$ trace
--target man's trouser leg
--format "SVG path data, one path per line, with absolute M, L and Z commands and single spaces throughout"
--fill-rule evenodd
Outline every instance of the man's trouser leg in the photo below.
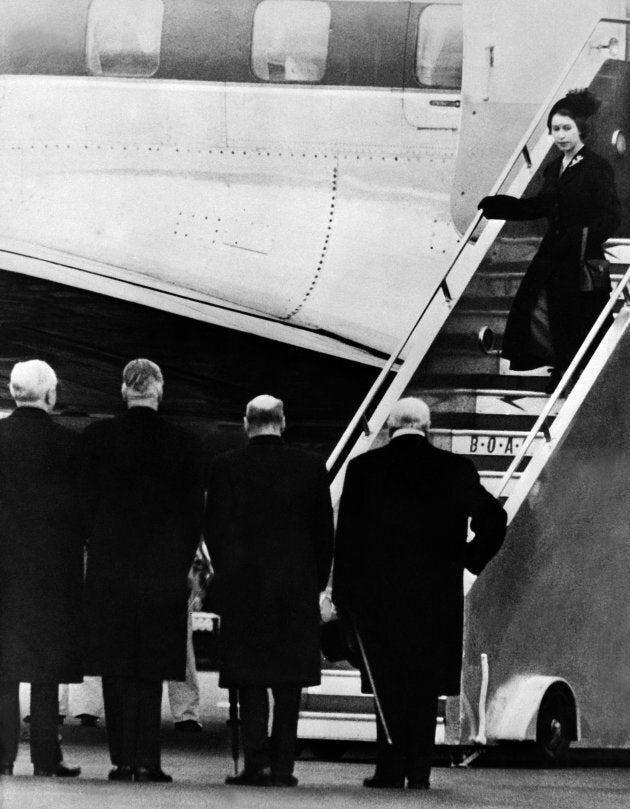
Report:
M 59 711 L 58 692 L 58 683 L 49 684 L 33 683 L 31 687 L 30 726 L 30 739 L 31 759 L 35 769 L 53 770 L 62 759 L 61 749 L 59 745 L 57 724 Z
M 375 709 L 377 720 L 377 735 L 375 777 L 384 781 L 398 782 L 404 779 L 404 712 L 405 706 L 401 691 L 400 678 L 390 671 L 382 670 L 383 666 L 379 664 L 379 658 L 373 654 L 373 675 L 381 708 L 390 738 L 389 742 L 378 710 L 375 703 Z
M 418 693 L 409 697 L 407 715 L 409 719 L 406 764 L 406 776 L 410 782 L 420 783 L 429 781 L 434 747 L 437 710 L 437 695 L 431 694 Z
M 160 727 L 162 682 L 119 677 L 103 677 L 103 688 L 105 708 L 105 718 L 112 763 L 117 766 L 160 768 Z
M 200 695 L 192 635 L 192 614 L 189 610 L 188 617 L 186 665 L 186 676 L 185 681 L 168 681 L 168 694 L 171 711 L 174 723 L 190 720 L 199 722 L 199 709 Z
M 238 690 L 240 710 L 241 736 L 242 740 L 245 766 L 247 772 L 256 772 L 271 766 L 269 737 L 268 736 L 269 702 L 268 692 L 266 686 L 239 686 Z
M 301 690 L 300 685 L 283 685 L 272 688 L 274 702 L 272 731 L 270 744 L 271 756 L 271 767 L 273 774 L 282 777 L 289 776 L 293 773 L 297 742 L 297 730 Z
M 69 684 L 60 684 L 58 687 L 58 717 L 66 717 L 70 715 L 69 704 Z
M 123 749 L 124 703 L 124 681 L 122 677 L 102 676 L 102 683 L 105 719 L 111 762 L 115 767 L 126 766 L 133 766 L 133 762 L 125 759 L 125 753 Z
M 0 766 L 13 765 L 17 755 L 19 743 L 20 725 L 19 683 L 11 681 L 0 681 Z
M 161 764 L 161 746 L 160 737 L 161 715 L 162 681 L 146 680 L 137 680 L 136 749 L 135 756 L 136 766 L 152 769 L 159 769 Z

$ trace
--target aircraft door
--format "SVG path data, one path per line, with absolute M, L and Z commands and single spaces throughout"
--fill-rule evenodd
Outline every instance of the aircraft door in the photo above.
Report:
M 404 90 L 404 117 L 408 124 L 418 129 L 440 129 L 457 130 L 459 126 L 461 101 L 462 54 L 463 45 L 462 6 L 455 3 L 429 2 L 425 3 L 411 3 L 408 22 Z

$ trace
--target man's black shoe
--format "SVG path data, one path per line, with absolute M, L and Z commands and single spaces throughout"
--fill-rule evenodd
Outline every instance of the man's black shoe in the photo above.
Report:
M 13 763 L 2 763 L 0 766 L 0 776 L 9 776 L 13 775 Z
M 187 720 L 179 721 L 174 723 L 174 729 L 180 732 L 191 733 L 201 733 L 203 729 L 201 723 L 196 720 L 189 719 Z
M 277 787 L 296 787 L 298 784 L 298 780 L 295 776 L 291 775 L 272 775 L 272 786 Z
M 83 713 L 76 716 L 76 718 L 80 720 L 80 725 L 83 727 L 97 727 L 99 719 L 100 717 L 86 713 Z
M 64 721 L 67 715 L 63 715 L 59 714 L 58 717 L 57 724 L 60 726 L 64 724 Z M 24 717 L 22 721 L 27 724 L 30 724 L 31 720 L 30 714 L 25 716 Z
M 252 771 L 244 770 L 236 776 L 227 776 L 224 782 L 228 785 L 266 787 L 272 786 L 272 777 L 269 769 L 265 768 L 264 769 Z
M 422 780 L 418 781 L 414 780 L 408 780 L 407 785 L 407 789 L 418 790 L 430 790 L 430 784 L 428 780 Z
M 133 781 L 144 783 L 150 782 L 161 783 L 171 783 L 173 780 L 172 776 L 165 773 L 159 768 L 136 767 L 133 771 Z
M 128 782 L 132 781 L 133 777 L 133 768 L 128 765 L 122 765 L 114 768 L 110 771 L 108 775 L 108 779 L 114 781 L 124 781 Z
M 385 778 L 380 776 L 375 775 L 364 779 L 363 786 L 369 788 L 404 789 L 404 779 Z
M 81 767 L 77 766 L 67 766 L 62 762 L 60 762 L 52 768 L 44 768 L 34 767 L 34 776 L 39 777 L 47 777 L 70 778 L 79 776 L 81 772 Z

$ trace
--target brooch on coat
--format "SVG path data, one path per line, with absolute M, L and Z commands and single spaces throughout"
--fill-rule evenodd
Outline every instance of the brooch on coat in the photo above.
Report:
M 578 154 L 571 160 L 567 167 L 568 168 L 578 164 L 578 163 L 584 159 L 582 155 Z

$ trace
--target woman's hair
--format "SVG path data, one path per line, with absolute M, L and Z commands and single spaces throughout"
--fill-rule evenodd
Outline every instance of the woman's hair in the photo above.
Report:
M 557 114 L 563 115 L 571 118 L 576 124 L 580 137 L 584 140 L 590 133 L 590 117 L 599 109 L 601 102 L 596 96 L 587 89 L 576 89 L 568 92 L 566 96 L 555 102 L 548 115 L 547 124 L 549 132 L 551 132 L 551 125 L 553 117 Z

